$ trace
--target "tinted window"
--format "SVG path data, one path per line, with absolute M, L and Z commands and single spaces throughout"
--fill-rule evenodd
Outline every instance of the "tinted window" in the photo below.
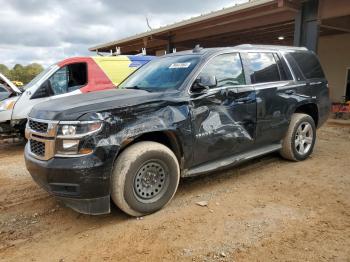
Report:
M 8 92 L 6 88 L 4 86 L 3 87 L 1 83 L 0 86 L 0 92 L 6 92 L 7 93 Z
M 309 79 L 314 78 L 324 78 L 324 74 L 322 70 L 321 66 L 317 58 L 313 53 L 309 52 L 295 52 L 289 54 L 294 58 L 302 72 L 305 77 L 305 78 Z
M 160 58 L 154 60 L 148 63 L 140 68 L 120 85 L 120 88 L 132 88 L 143 89 L 149 91 L 157 91 L 169 89 L 178 89 L 196 66 L 200 58 L 198 55 L 186 55 L 182 56 L 172 56 Z
M 68 72 L 67 67 L 62 67 L 64 68 L 61 68 L 52 75 L 49 79 L 53 93 L 56 95 L 65 93 L 67 92 L 68 80 Z
M 248 53 L 247 56 L 249 60 L 251 82 L 254 84 L 257 83 L 272 82 L 281 80 L 280 79 L 280 77 L 278 69 L 276 62 L 272 53 Z
M 293 71 L 294 75 L 296 79 L 296 80 L 300 81 L 300 80 L 304 79 L 304 76 L 303 76 L 299 67 L 297 63 L 296 62 L 288 52 L 286 55 L 285 53 L 285 58 L 286 58 L 289 64 Z
M 87 68 L 85 63 L 78 63 L 76 64 L 72 64 L 61 68 L 52 75 L 49 79 L 51 86 L 54 95 L 62 94 L 76 90 L 80 88 L 85 85 L 86 85 L 87 81 Z
M 277 54 L 274 54 L 274 57 L 277 64 L 280 75 L 281 80 L 291 80 L 293 79 L 291 74 L 290 71 L 285 63 L 286 62 L 283 62 Z
M 245 79 L 242 66 L 241 60 L 239 54 L 235 53 L 236 54 L 225 54 L 214 57 L 203 69 L 200 74 L 200 76 L 215 76 L 217 79 L 217 87 L 225 86 L 240 85 L 245 85 Z

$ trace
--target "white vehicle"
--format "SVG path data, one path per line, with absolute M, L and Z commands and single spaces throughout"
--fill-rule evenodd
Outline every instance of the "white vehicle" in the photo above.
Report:
M 8 93 L 4 94 L 5 99 L 0 101 L 0 134 L 24 134 L 28 114 L 35 105 L 42 102 L 66 96 L 113 88 L 114 88 L 138 68 L 154 58 L 151 56 L 120 55 L 112 57 L 75 57 L 64 60 L 52 65 L 37 76 L 21 90 L 14 85 L 9 80 L 4 80 L 6 85 L 11 87 L 12 93 Z M 11 89 L 7 88 L 8 92 Z
M 12 96 L 16 96 L 22 93 L 22 91 L 7 78 L 2 74 L 0 72 L 0 101 L 1 101 L 8 98 Z
M 22 91 L 7 78 L 2 74 L 0 72 L 0 119 L 11 119 L 11 110 L 5 110 L 3 109 L 9 107 L 7 108 L 13 107 L 14 104 L 17 100 L 20 95 L 21 95 Z M 9 128 L 5 125 L 1 123 L 3 121 L 0 121 L 0 134 L 6 132 Z
M 52 97 L 49 96 L 36 99 L 31 99 L 32 97 L 48 78 L 54 72 L 58 69 L 58 65 L 54 65 L 45 70 L 31 81 L 18 95 L 10 97 L 0 102 L 0 134 L 16 133 L 20 133 L 25 127 L 27 114 L 29 113 L 33 106 L 40 102 L 46 101 Z

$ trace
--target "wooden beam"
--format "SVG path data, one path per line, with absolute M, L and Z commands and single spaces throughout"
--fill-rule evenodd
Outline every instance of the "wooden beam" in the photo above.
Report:
M 234 36 L 251 35 L 255 35 L 253 36 L 259 35 L 263 35 L 278 34 L 283 35 L 287 33 L 293 33 L 294 22 L 290 22 L 280 25 L 280 24 L 269 26 L 259 27 L 235 32 L 219 35 L 211 36 L 203 38 L 204 40 L 208 40 L 220 38 L 229 38 Z
M 274 12 L 278 12 L 276 3 L 272 2 L 268 5 L 264 5 L 256 7 L 252 9 L 245 9 L 235 13 L 227 14 L 224 16 L 217 17 L 196 23 L 192 23 L 185 26 L 181 27 L 171 30 L 171 34 L 175 35 L 181 33 L 179 34 L 191 33 L 199 30 L 205 30 L 222 25 L 229 24 L 233 22 L 237 22 L 252 17 L 262 16 L 269 13 Z
M 349 0 L 320 0 L 318 15 L 320 19 L 324 19 L 337 17 L 349 15 L 350 13 L 350 5 Z
M 350 29 L 346 28 L 338 27 L 329 25 L 321 24 L 320 26 L 324 28 L 335 30 L 343 32 L 350 33 Z
M 274 12 L 270 14 L 263 17 L 252 17 L 244 21 L 230 23 L 222 26 L 218 26 L 211 30 L 202 30 L 189 34 L 185 34 L 177 35 L 173 38 L 173 42 L 175 43 L 193 39 L 204 38 L 202 37 L 218 35 L 227 33 L 252 28 L 259 26 L 263 26 L 282 22 L 291 21 L 294 17 L 294 12 Z

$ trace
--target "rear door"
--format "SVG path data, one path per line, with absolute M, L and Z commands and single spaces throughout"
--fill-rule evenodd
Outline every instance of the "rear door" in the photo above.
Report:
M 288 127 L 289 121 L 287 116 L 295 94 L 295 85 L 291 74 L 287 66 L 278 53 L 270 52 L 248 52 L 243 54 L 244 59 L 251 85 L 256 90 L 257 110 L 256 145 L 260 146 L 267 145 L 280 141 L 283 137 Z
M 327 117 L 330 109 L 329 93 L 328 84 L 321 66 L 319 61 L 317 57 L 313 52 L 309 51 L 299 51 L 297 52 L 290 52 L 285 55 L 287 59 L 293 67 L 293 71 L 297 74 L 302 81 L 303 85 L 299 85 L 298 90 L 304 100 L 316 101 L 318 105 L 318 112 L 319 116 Z
M 215 76 L 217 80 L 217 86 L 199 93 L 191 93 L 191 111 L 194 146 L 193 152 L 195 152 L 193 166 L 223 158 L 245 151 L 254 143 L 256 123 L 256 105 L 255 92 L 253 88 L 246 85 L 246 81 L 241 60 L 239 53 L 230 53 L 216 56 L 209 61 L 200 72 L 199 76 Z
M 306 85 L 306 88 L 300 89 L 303 94 L 312 97 L 318 95 L 321 90 L 326 90 L 328 93 L 327 82 L 325 76 L 319 61 L 317 57 L 313 52 L 309 51 L 301 51 L 297 52 L 291 52 L 285 55 L 288 60 L 293 66 L 294 71 L 296 72 Z

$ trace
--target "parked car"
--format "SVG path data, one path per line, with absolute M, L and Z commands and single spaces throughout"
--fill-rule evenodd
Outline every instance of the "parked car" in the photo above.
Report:
M 16 96 L 20 94 L 21 92 L 21 90 L 15 85 L 6 77 L 2 74 L 0 72 L 0 101 L 1 101 L 8 98 L 12 96 Z
M 10 133 L 17 132 L 24 133 L 25 126 L 28 114 L 33 106 L 41 102 L 56 99 L 62 97 L 114 88 L 138 68 L 151 60 L 153 56 L 131 56 L 121 55 L 119 56 L 76 57 L 64 60 L 52 65 L 42 72 L 23 88 L 23 92 L 17 88 L 16 92 L 21 96 L 15 96 L 0 102 L 0 133 Z
M 9 89 L 7 88 L 6 87 L 6 86 L 0 83 L 0 101 L 9 97 L 11 93 Z
M 316 139 L 316 129 L 326 121 L 330 107 L 328 85 L 316 55 L 304 48 L 272 46 L 241 45 L 236 47 L 207 49 L 197 47 L 193 50 L 170 54 L 152 61 L 133 74 L 121 84 L 119 89 L 74 96 L 43 103 L 32 109 L 26 131 L 28 142 L 25 149 L 26 166 L 35 181 L 70 207 L 81 213 L 92 214 L 110 213 L 110 198 L 122 210 L 131 216 L 140 216 L 152 213 L 164 207 L 173 197 L 177 189 L 180 177 L 195 176 L 233 166 L 246 160 L 277 151 L 286 159 L 300 161 L 309 157 L 313 150 Z

